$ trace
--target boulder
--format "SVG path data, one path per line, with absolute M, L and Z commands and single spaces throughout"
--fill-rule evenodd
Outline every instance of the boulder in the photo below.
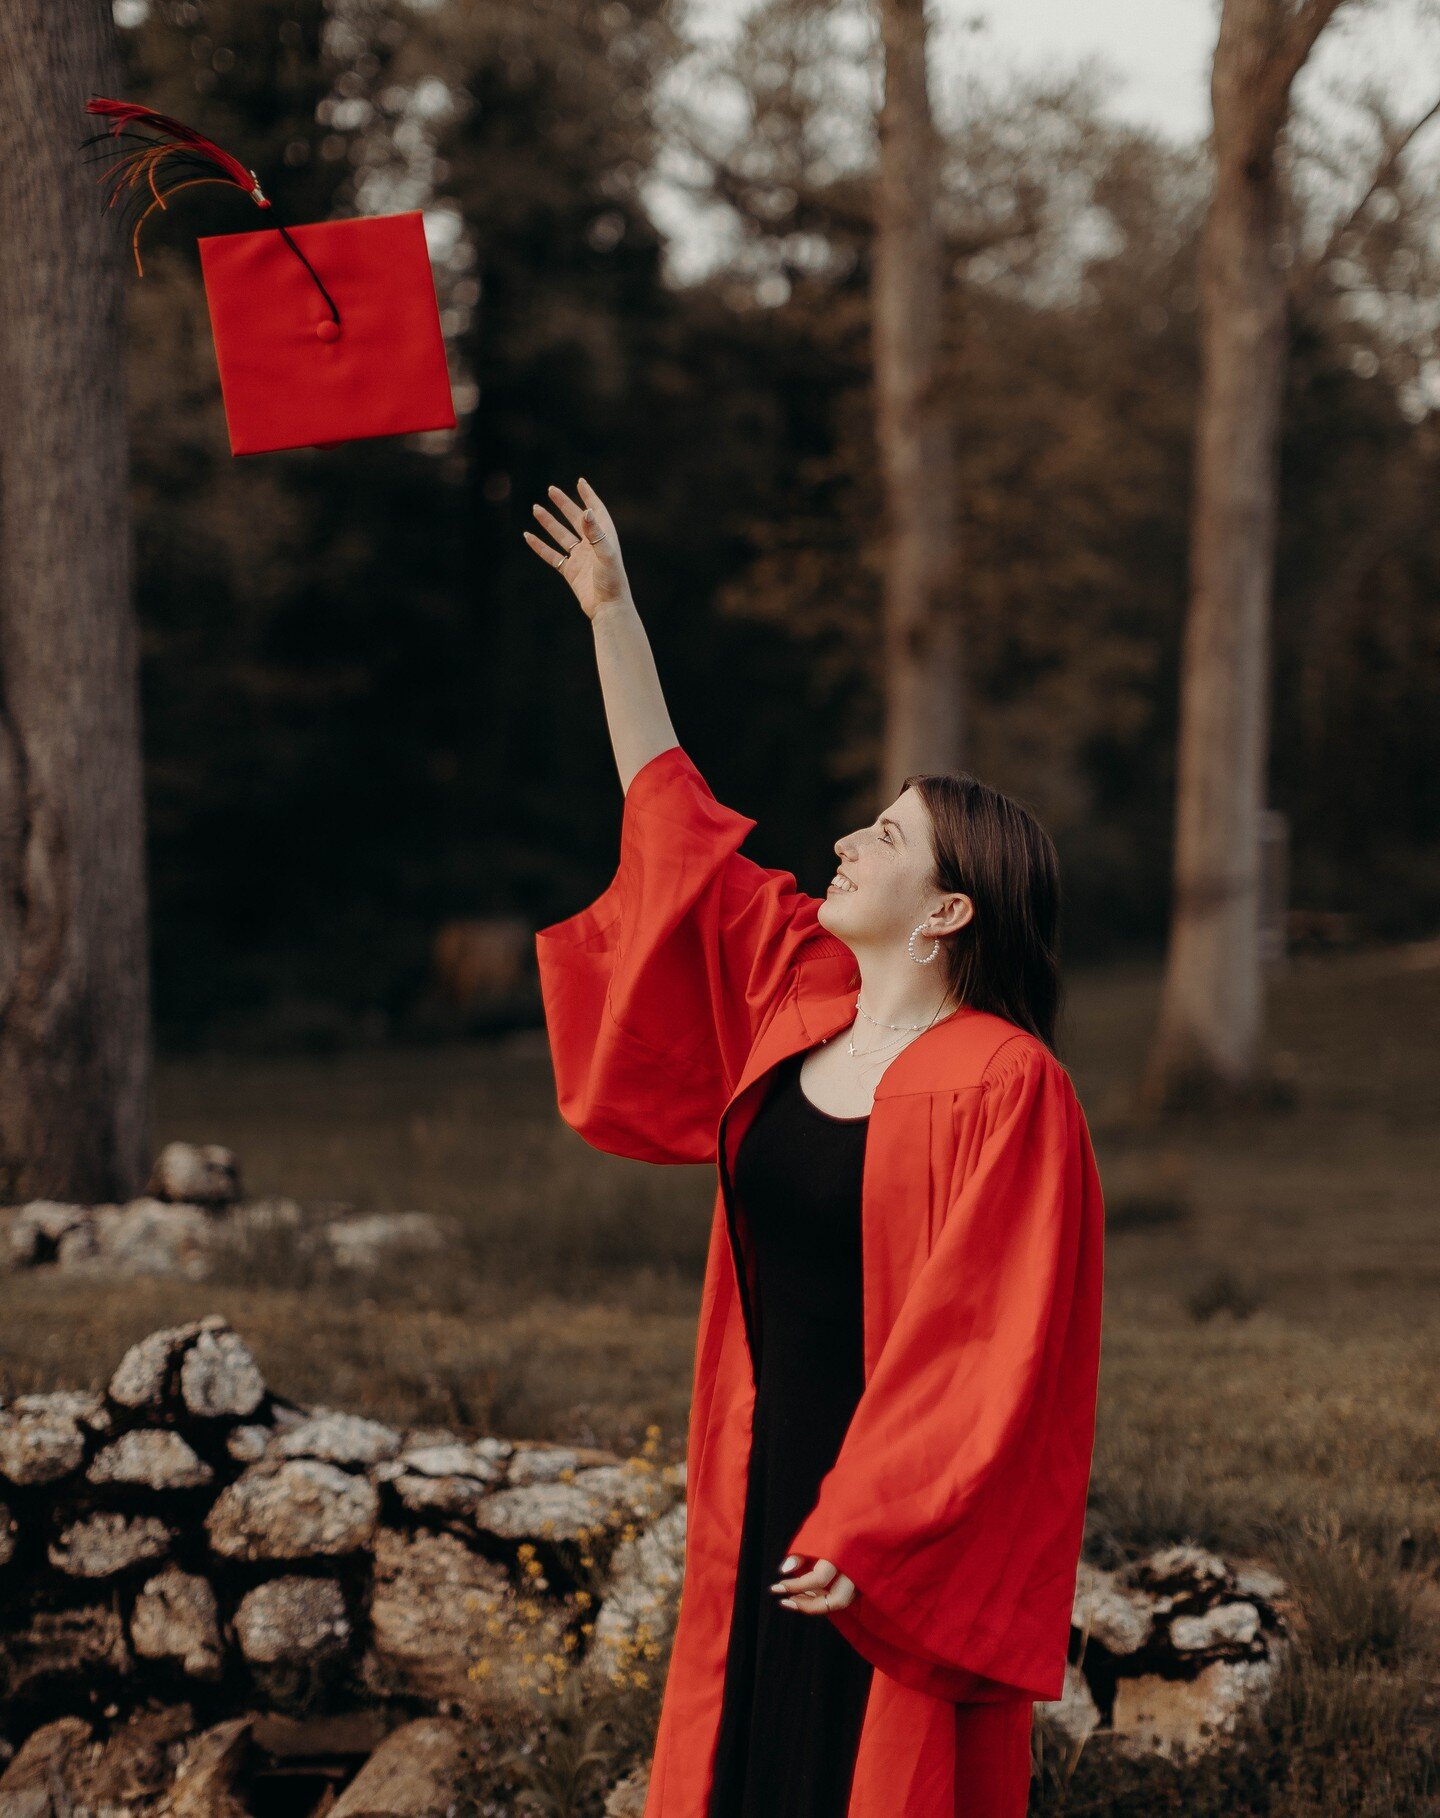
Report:
M 155 1491 L 192 1489 L 206 1486 L 213 1481 L 213 1472 L 179 1433 L 168 1429 L 135 1429 L 123 1434 L 95 1456 L 86 1474 L 92 1484 L 120 1484 L 144 1487 Z
M 435 1818 L 471 1807 L 462 1801 L 463 1784 L 474 1763 L 475 1741 L 459 1723 L 436 1717 L 420 1717 L 393 1731 L 378 1747 L 329 1811 L 329 1818 Z
M 43 1682 L 64 1681 L 89 1686 L 128 1672 L 131 1660 L 119 1614 L 110 1604 L 33 1612 L 24 1626 L 0 1635 L 0 1702 L 18 1699 Z
M 1035 1708 L 1070 1744 L 1082 1746 L 1101 1722 L 1101 1713 L 1083 1671 L 1074 1662 L 1067 1662 L 1061 1699 L 1053 1701 L 1037 1701 Z
M 159 1200 L 214 1207 L 228 1206 L 240 1197 L 238 1161 L 233 1151 L 218 1144 L 196 1145 L 172 1141 L 162 1149 L 156 1160 L 147 1191 Z
M 62 1813 L 72 1808 L 71 1787 L 79 1764 L 89 1749 L 94 1735 L 91 1724 L 74 1716 L 60 1718 L 39 1728 L 30 1735 L 0 1776 L 0 1818 L 57 1818 L 56 1792 L 60 1800 Z
M 58 1401 L 52 1405 L 47 1397 L 34 1397 L 0 1412 L 0 1476 L 14 1485 L 26 1487 L 54 1482 L 75 1473 L 85 1460 L 86 1436 L 74 1414 Z
M 644 1531 L 621 1543 L 615 1552 L 583 1667 L 588 1678 L 612 1679 L 639 1657 L 652 1657 L 672 1620 L 683 1577 L 687 1511 L 682 1501 Z
M 108 1395 L 113 1402 L 128 1410 L 158 1410 L 166 1403 L 178 1359 L 203 1329 L 202 1322 L 193 1322 L 182 1326 L 154 1332 L 132 1346 L 124 1355 L 109 1384 Z
M 229 1327 L 207 1323 L 181 1360 L 179 1382 L 181 1399 L 188 1413 L 203 1418 L 244 1417 L 254 1413 L 266 1395 L 264 1379 L 247 1346 Z
M 252 1818 L 249 1810 L 231 1791 L 248 1751 L 252 1724 L 248 1715 L 219 1723 L 198 1736 L 190 1746 L 168 1794 L 157 1810 L 154 1818 Z
M 67 1576 L 93 1580 L 113 1577 L 135 1566 L 167 1555 L 174 1541 L 174 1532 L 165 1522 L 152 1515 L 130 1515 L 115 1511 L 96 1511 L 67 1524 L 47 1547 L 47 1557 L 52 1565 Z
M 291 1560 L 346 1555 L 366 1547 L 374 1534 L 379 1514 L 379 1496 L 373 1484 L 320 1460 L 299 1459 L 254 1466 L 220 1493 L 205 1522 L 213 1551 L 224 1558 L 251 1560 Z
M 1072 1625 L 1112 1654 L 1121 1656 L 1138 1652 L 1150 1638 L 1155 1625 L 1155 1604 L 1148 1596 L 1117 1583 L 1114 1574 L 1100 1569 L 1083 1560 L 1078 1568 L 1076 1589 L 1072 1610 Z
M 174 1661 L 191 1678 L 208 1681 L 218 1679 L 224 1662 L 215 1592 L 204 1577 L 170 1566 L 144 1583 L 131 1613 L 130 1637 L 137 1658 Z
M 543 1657 L 564 1658 L 564 1613 L 537 1598 L 516 1599 L 505 1569 L 477 1552 L 456 1534 L 381 1529 L 376 1538 L 370 1615 L 372 1645 L 362 1665 L 362 1679 L 376 1694 L 452 1702 L 467 1712 L 514 1704 L 534 1708 L 536 1683 L 544 1674 Z
M 284 1434 L 276 1444 L 277 1453 L 284 1458 L 312 1458 L 351 1468 L 364 1467 L 395 1458 L 401 1450 L 402 1442 L 399 1432 L 383 1423 L 352 1414 L 316 1409 L 311 1416 Z
M 341 1587 L 330 1579 L 301 1576 L 286 1576 L 266 1581 L 250 1590 L 240 1602 L 234 1618 L 235 1633 L 243 1655 L 253 1665 L 304 1665 L 345 1654 L 353 1632 Z
M 1118 1752 L 1136 1759 L 1154 1755 L 1181 1762 L 1211 1748 L 1232 1730 L 1243 1707 L 1269 1689 L 1276 1669 L 1273 1657 L 1258 1660 L 1214 1661 L 1191 1680 L 1177 1680 L 1151 1674 L 1118 1680 L 1113 1713 L 1113 1742 Z

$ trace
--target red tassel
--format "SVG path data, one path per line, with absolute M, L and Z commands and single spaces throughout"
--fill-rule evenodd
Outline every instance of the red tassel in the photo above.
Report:
M 122 153 L 99 178 L 114 177 L 109 203 L 110 208 L 145 181 L 155 199 L 136 220 L 132 241 L 137 268 L 143 276 L 138 244 L 141 227 L 155 207 L 165 208 L 165 197 L 198 182 L 221 182 L 240 188 L 263 209 L 272 206 L 263 193 L 256 173 L 215 143 L 178 120 L 138 103 L 92 95 L 85 105 L 88 113 L 110 117 L 109 135 L 137 137 L 122 131 L 127 125 L 149 127 L 159 138 L 142 138 L 138 149 Z M 156 182 L 156 169 L 167 160 L 184 168 L 209 168 L 217 174 L 193 177 L 171 185 L 163 194 Z

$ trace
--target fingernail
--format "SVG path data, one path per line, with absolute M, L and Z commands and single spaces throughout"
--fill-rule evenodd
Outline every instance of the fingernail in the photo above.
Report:
M 779 1570 L 784 1574 L 800 1563 L 797 1555 L 789 1555 L 781 1562 Z

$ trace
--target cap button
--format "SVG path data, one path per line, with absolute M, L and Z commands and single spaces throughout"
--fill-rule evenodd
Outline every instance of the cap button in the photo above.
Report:
M 325 318 L 316 323 L 316 334 L 322 341 L 333 342 L 340 337 L 341 329 L 337 322 L 329 318 Z

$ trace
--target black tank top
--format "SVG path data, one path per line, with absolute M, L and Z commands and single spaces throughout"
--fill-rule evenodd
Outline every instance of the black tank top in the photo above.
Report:
M 709 1818 L 844 1818 L 872 1669 L 825 1615 L 785 1609 L 769 1588 L 792 1536 L 814 1505 L 821 1479 L 833 1463 L 863 1387 L 861 1184 L 869 1117 L 837 1118 L 813 1105 L 799 1084 L 803 1052 L 781 1062 L 765 1100 L 744 1133 L 734 1166 L 735 1197 L 755 1250 L 759 1363 L 749 1476 Z

